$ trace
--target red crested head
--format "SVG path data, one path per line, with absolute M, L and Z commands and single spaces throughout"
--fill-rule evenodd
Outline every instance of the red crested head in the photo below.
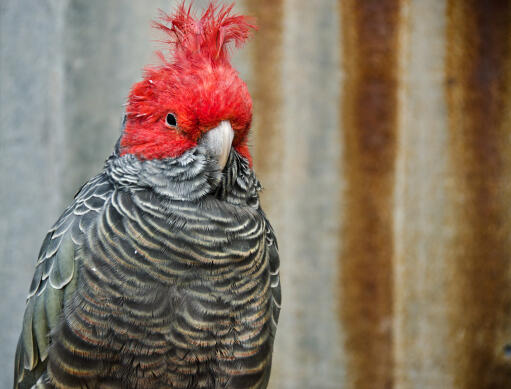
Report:
M 171 60 L 166 60 L 162 53 L 158 53 L 163 63 L 159 66 L 146 68 L 143 80 L 134 85 L 128 99 L 126 124 L 121 142 L 121 154 L 133 154 L 142 159 L 158 159 L 178 156 L 187 150 L 196 146 L 201 136 L 224 121 L 229 121 L 234 133 L 232 145 L 236 150 L 250 160 L 248 149 L 246 143 L 252 115 L 252 102 L 245 83 L 241 80 L 237 72 L 230 64 L 228 47 L 231 42 L 238 48 L 247 40 L 250 30 L 255 27 L 247 16 L 231 15 L 233 5 L 219 7 L 211 3 L 201 17 L 195 17 L 190 7 L 186 8 L 183 2 L 171 16 L 162 12 L 161 19 L 162 23 L 154 23 L 157 28 L 165 32 L 169 38 L 167 42 L 170 46 Z

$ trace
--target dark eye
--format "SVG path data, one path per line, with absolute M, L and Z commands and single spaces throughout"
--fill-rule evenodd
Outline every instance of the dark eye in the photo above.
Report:
M 171 113 L 168 113 L 166 117 L 166 125 L 169 127 L 173 127 L 177 126 L 177 121 L 175 115 Z

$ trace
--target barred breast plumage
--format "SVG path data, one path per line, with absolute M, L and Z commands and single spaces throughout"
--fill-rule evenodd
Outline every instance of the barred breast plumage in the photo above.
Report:
M 142 161 L 131 155 L 114 155 L 107 161 L 104 171 L 85 185 L 48 234 L 42 246 L 27 303 L 22 332 L 16 353 L 15 388 L 46 387 L 75 388 L 265 388 L 269 377 L 272 348 L 280 306 L 279 261 L 274 233 L 259 205 L 258 194 L 260 186 L 246 160 L 233 149 L 223 173 L 219 171 L 198 146 L 177 158 Z

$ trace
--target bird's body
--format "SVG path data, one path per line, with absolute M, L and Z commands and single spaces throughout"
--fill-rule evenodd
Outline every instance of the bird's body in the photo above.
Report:
M 261 387 L 268 375 L 279 302 L 278 277 L 278 257 L 272 231 L 259 206 L 257 194 L 259 185 L 244 159 L 232 151 L 224 176 L 196 150 L 174 160 L 141 162 L 131 156 L 109 159 L 103 172 L 84 185 L 73 203 L 50 231 L 41 252 L 29 297 L 24 333 L 20 339 L 17 376 L 23 375 L 23 363 L 46 365 L 57 387 L 90 387 L 149 388 L 172 387 L 178 388 Z M 52 315 L 55 300 L 66 299 L 62 315 Z M 53 330 L 51 347 L 46 342 L 46 332 Z M 28 387 L 22 379 L 19 388 Z M 145 174 L 147 181 L 139 181 Z
M 258 193 L 260 185 L 250 167 L 243 137 L 237 141 L 238 132 L 224 121 L 218 126 L 218 121 L 201 131 L 209 136 L 189 137 L 191 147 L 149 159 L 138 138 L 136 147 L 142 146 L 141 153 L 131 152 L 130 133 L 138 122 L 136 114 L 128 112 L 126 123 L 115 151 L 107 161 L 103 171 L 84 185 L 44 240 L 29 293 L 22 331 L 16 354 L 14 388 L 48 387 L 54 388 L 265 388 L 269 378 L 273 342 L 280 308 L 279 259 L 274 233 L 259 205 Z M 166 127 L 180 129 L 167 117 Z M 188 136 L 184 126 L 175 136 Z M 140 97 L 132 94 L 131 100 L 140 103 Z M 177 122 L 184 115 L 172 113 Z M 163 152 L 152 144 L 151 151 Z M 179 140 L 179 149 L 186 142 Z

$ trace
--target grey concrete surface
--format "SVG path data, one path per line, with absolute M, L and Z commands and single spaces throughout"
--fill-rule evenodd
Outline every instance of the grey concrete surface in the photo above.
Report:
M 57 216 L 63 204 L 61 165 L 65 133 L 63 125 L 63 64 L 62 60 L 63 6 L 58 0 L 37 2 L 21 0 L 7 0 L 0 3 L 0 202 L 0 281 L 2 297 L 0 303 L 0 387 L 8 389 L 12 384 L 13 357 L 26 296 L 38 249 L 45 232 Z

